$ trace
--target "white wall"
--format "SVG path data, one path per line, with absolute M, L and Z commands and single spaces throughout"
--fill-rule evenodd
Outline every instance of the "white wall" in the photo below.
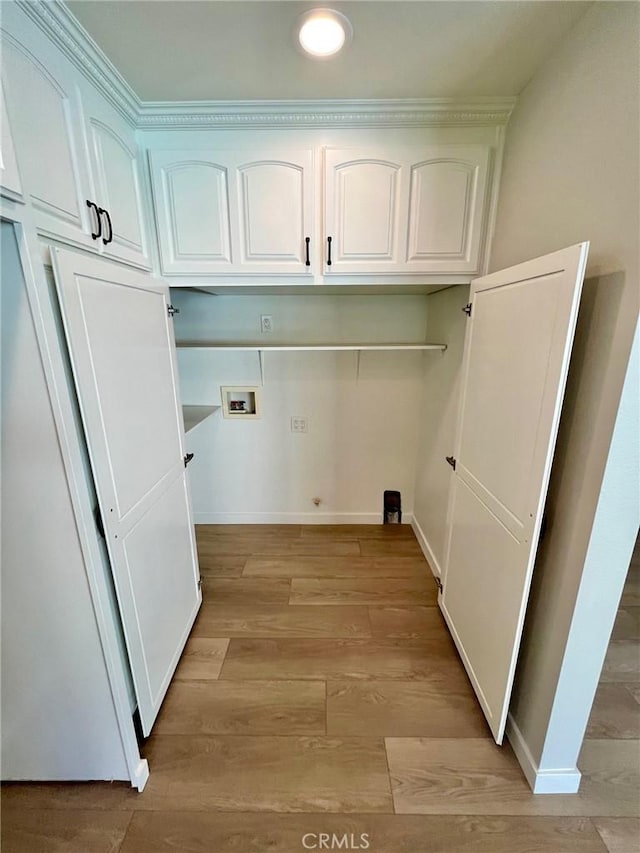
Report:
M 461 309 L 468 303 L 469 286 L 457 286 L 428 296 L 427 335 L 429 339 L 440 340 L 447 344 L 447 351 L 439 357 L 425 360 L 422 403 L 419 420 L 419 447 L 416 464 L 414 528 L 433 571 L 440 576 L 443 568 L 448 500 L 452 472 L 444 457 L 453 453 L 458 406 L 459 384 L 467 316 Z
M 2 247 L 2 723 L 2 778 L 36 780 L 129 779 L 128 771 L 74 517 L 66 475 L 30 311 L 13 228 L 4 222 L 1 227 Z
M 196 522 L 381 522 L 384 489 L 399 489 L 402 494 L 404 520 L 410 520 L 413 507 L 415 457 L 417 450 L 417 414 L 420 403 L 423 360 L 440 358 L 440 353 L 361 353 L 358 379 L 355 353 L 265 353 L 261 419 L 241 422 L 223 419 L 221 412 L 197 427 L 187 440 L 188 449 L 197 455 L 190 467 L 192 498 Z M 177 339 L 290 342 L 404 342 L 425 341 L 427 296 L 302 296 L 248 297 L 215 296 L 172 290 L 172 302 L 182 310 L 174 323 Z M 182 402 L 194 404 L 220 403 L 220 385 L 261 385 L 257 354 L 182 351 L 178 351 Z M 291 434 L 290 419 L 293 415 L 308 417 L 308 433 Z M 260 334 L 260 314 L 272 314 L 274 330 L 270 336 Z M 316 496 L 323 501 L 317 509 L 311 501 Z
M 491 269 L 495 270 L 582 240 L 591 240 L 588 271 L 548 499 L 549 531 L 539 550 L 511 709 L 511 738 L 524 761 L 549 774 L 561 768 L 573 771 L 638 526 L 638 490 L 623 476 L 616 477 L 622 459 L 634 460 L 637 432 L 621 421 L 638 414 L 638 389 L 630 379 L 625 406 L 618 420 L 615 446 L 611 445 L 638 314 L 639 163 L 637 50 L 638 46 L 638 5 L 633 3 L 595 3 L 560 45 L 522 93 L 508 129 Z M 603 490 L 604 469 L 611 478 Z

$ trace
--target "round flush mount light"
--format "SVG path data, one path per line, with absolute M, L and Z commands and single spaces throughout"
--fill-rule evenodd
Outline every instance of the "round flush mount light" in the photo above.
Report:
M 308 55 L 316 59 L 326 59 L 335 55 L 347 44 L 351 41 L 353 31 L 349 20 L 342 14 L 334 10 L 325 8 L 319 8 L 308 11 L 299 17 L 296 26 L 296 40 L 298 48 Z

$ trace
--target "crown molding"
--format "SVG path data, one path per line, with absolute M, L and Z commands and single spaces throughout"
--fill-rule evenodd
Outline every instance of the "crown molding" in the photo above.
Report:
M 132 125 L 136 125 L 141 106 L 140 99 L 89 34 L 61 0 L 15 0 L 16 4 L 75 65 L 107 99 Z
M 383 100 L 254 101 L 170 102 L 143 102 L 138 116 L 138 126 L 143 129 L 180 129 L 268 127 L 420 127 L 454 125 L 506 125 L 516 102 L 516 98 L 494 98 L 452 99 L 446 98 Z
M 135 127 L 142 129 L 172 130 L 217 128 L 278 127 L 312 128 L 317 127 L 421 127 L 463 125 L 506 126 L 517 99 L 510 97 L 456 99 L 444 98 L 378 100 L 252 101 L 142 101 L 62 0 L 15 0 L 16 5 L 43 31 L 123 116 Z

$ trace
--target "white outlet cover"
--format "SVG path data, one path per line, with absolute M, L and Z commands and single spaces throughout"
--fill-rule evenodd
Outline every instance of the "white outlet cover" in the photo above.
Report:
M 273 320 L 272 315 L 261 315 L 261 329 L 262 333 L 271 333 L 273 330 Z

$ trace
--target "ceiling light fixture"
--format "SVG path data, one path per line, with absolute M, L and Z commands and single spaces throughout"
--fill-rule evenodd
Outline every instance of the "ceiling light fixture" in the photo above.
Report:
M 304 52 L 316 59 L 323 59 L 332 57 L 351 41 L 353 31 L 349 20 L 342 14 L 334 10 L 325 8 L 321 8 L 308 11 L 299 17 L 296 25 L 297 44 Z

